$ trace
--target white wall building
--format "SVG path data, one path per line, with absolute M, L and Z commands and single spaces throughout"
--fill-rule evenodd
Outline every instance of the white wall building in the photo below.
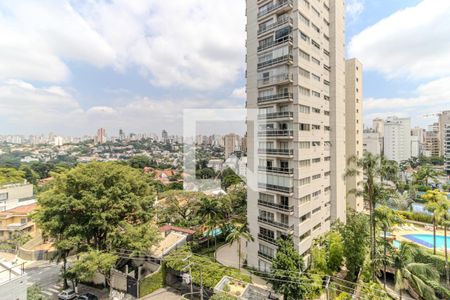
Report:
M 21 206 L 31 204 L 36 202 L 34 195 L 33 189 L 33 185 L 29 184 L 12 184 L 8 185 L 0 186 L 0 211 L 9 210 Z
M 11 300 L 27 300 L 27 277 L 22 268 L 20 267 L 15 267 L 10 264 L 6 262 L 0 261 L 0 299 Z
M 393 116 L 386 119 L 384 123 L 384 153 L 385 157 L 389 160 L 393 160 L 399 162 L 406 160 L 411 158 L 411 118 L 401 118 Z
M 380 133 L 371 131 L 365 131 L 363 134 L 363 150 L 366 152 L 372 153 L 374 155 L 381 155 L 381 144 Z

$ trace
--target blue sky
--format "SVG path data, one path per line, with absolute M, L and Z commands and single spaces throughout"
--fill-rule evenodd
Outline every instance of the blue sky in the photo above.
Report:
M 244 75 L 245 45 L 245 2 L 241 0 L 98 0 L 72 1 L 68 0 L 24 1 L 5 0 L 0 3 L 0 119 L 0 134 L 36 134 L 52 132 L 62 135 L 95 134 L 97 127 L 106 127 L 112 136 L 121 128 L 128 132 L 159 132 L 164 128 L 174 133 L 181 133 L 182 108 L 216 108 L 243 107 L 245 102 Z M 370 125 L 371 118 L 395 114 L 413 117 L 412 124 L 424 127 L 436 119 L 422 116 L 450 108 L 450 30 L 447 24 L 450 14 L 450 1 L 431 0 L 347 0 L 347 56 L 357 56 L 364 64 L 365 124 Z

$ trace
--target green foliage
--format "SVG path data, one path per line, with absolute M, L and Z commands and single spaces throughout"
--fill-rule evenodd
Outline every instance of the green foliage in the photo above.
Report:
M 364 287 L 361 291 L 361 293 L 364 297 L 364 299 L 389 299 L 389 298 L 388 294 L 384 291 L 382 286 L 379 283 L 370 281 L 372 282 L 370 282 L 364 285 Z
M 183 227 L 191 227 L 199 225 L 203 221 L 197 217 L 197 212 L 199 204 L 201 198 L 206 196 L 202 193 L 198 192 L 192 192 L 181 190 L 172 190 L 160 194 L 158 198 L 160 199 L 157 205 L 158 222 L 163 223 L 169 223 Z
M 10 238 L 11 242 L 12 242 L 16 245 L 16 249 L 23 245 L 32 239 L 31 235 L 25 232 L 21 231 L 17 231 L 13 233 Z
M 27 288 L 27 300 L 47 300 L 49 299 L 45 296 L 41 294 L 41 289 L 38 285 L 34 284 L 33 285 Z
M 0 167 L 0 186 L 4 185 L 9 184 L 23 183 L 25 179 L 25 173 L 14 168 L 10 168 Z
M 230 175 L 223 177 L 222 184 L 222 186 L 226 189 L 233 185 L 235 185 L 241 183 L 242 181 L 241 177 L 235 174 L 231 175 Z
M 237 300 L 237 298 L 236 297 L 223 292 L 215 294 L 210 298 L 208 299 L 212 300 Z
M 215 173 L 214 169 L 208 167 L 206 168 L 201 169 L 197 171 L 196 172 L 196 178 L 201 179 L 210 179 L 215 177 L 216 175 L 216 171 Z
M 340 293 L 336 298 L 336 300 L 351 300 L 352 298 L 348 293 L 344 292 Z
M 162 271 L 160 270 L 159 272 L 152 274 L 141 281 L 139 287 L 139 293 L 140 297 L 143 297 L 150 294 L 159 289 L 164 287 L 164 275 Z
M 303 258 L 295 248 L 292 239 L 278 239 L 278 249 L 275 257 L 272 262 L 271 277 L 267 279 L 272 285 L 274 290 L 278 293 L 283 294 L 285 300 L 303 299 L 307 299 L 307 295 L 311 292 L 311 285 L 309 281 L 305 281 L 306 275 L 302 274 L 305 268 Z M 285 280 L 289 277 L 289 281 Z
M 341 235 L 337 232 L 330 232 L 328 236 L 329 240 L 329 249 L 327 263 L 328 269 L 333 272 L 335 272 L 339 271 L 343 260 L 344 250 L 343 240 Z
M 165 258 L 167 267 L 177 271 L 182 271 L 189 263 L 185 259 L 189 257 L 189 261 L 192 265 L 192 273 L 193 281 L 196 285 L 200 285 L 200 268 L 202 272 L 203 284 L 205 288 L 213 289 L 222 278 L 224 276 L 228 276 L 246 282 L 251 282 L 250 276 L 240 273 L 239 270 L 227 267 L 214 262 L 210 259 L 206 257 L 201 257 L 193 255 L 191 251 L 186 246 L 173 252 Z
M 312 265 L 312 273 L 328 274 L 329 272 L 328 266 L 327 263 L 327 253 L 325 248 L 317 246 L 315 246 L 311 249 Z
M 406 219 L 408 220 L 421 222 L 426 223 L 430 223 L 431 225 L 433 217 L 430 215 L 422 213 L 416 212 L 398 211 L 398 214 L 402 216 Z
M 138 156 L 134 156 L 128 160 L 128 164 L 133 168 L 138 169 L 144 169 L 145 167 L 149 167 L 152 165 L 149 157 L 144 155 L 136 155 Z
M 347 217 L 347 223 L 340 228 L 344 246 L 344 256 L 348 272 L 348 277 L 352 280 L 356 279 L 358 272 L 363 265 L 369 242 L 369 221 L 366 215 L 359 213 L 350 212 Z
M 116 245 L 122 245 L 128 242 L 127 233 L 131 232 L 129 225 L 133 226 L 136 240 L 126 249 L 146 251 L 153 245 L 156 239 L 146 240 L 145 228 L 152 229 L 150 222 L 153 216 L 153 205 L 156 195 L 154 191 L 139 171 L 125 165 L 111 162 L 105 163 L 94 162 L 81 165 L 60 174 L 55 174 L 54 180 L 49 183 L 48 189 L 38 195 L 39 208 L 33 217 L 45 236 L 61 241 L 69 239 L 76 239 L 78 243 L 100 250 L 106 250 L 112 241 Z M 136 235 L 142 232 L 141 239 Z
M 83 282 L 87 282 L 91 280 L 97 271 L 98 272 L 104 275 L 108 283 L 110 275 L 110 270 L 114 267 L 117 260 L 118 256 L 113 254 L 94 250 L 88 252 L 81 254 L 79 259 L 72 263 L 72 264 L 67 272 L 68 277 Z

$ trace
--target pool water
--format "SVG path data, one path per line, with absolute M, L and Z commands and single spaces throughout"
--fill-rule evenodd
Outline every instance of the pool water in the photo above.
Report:
M 429 248 L 433 248 L 433 235 L 431 234 L 407 234 L 405 235 L 401 235 L 405 238 L 411 241 L 419 244 Z M 444 236 L 440 235 L 436 235 L 436 248 L 444 248 Z M 448 235 L 447 237 L 447 244 L 450 249 L 450 238 Z

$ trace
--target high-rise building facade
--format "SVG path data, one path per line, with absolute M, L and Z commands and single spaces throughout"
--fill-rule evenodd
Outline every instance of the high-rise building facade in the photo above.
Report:
M 107 129 L 101 128 L 97 130 L 96 143 L 101 144 L 106 143 L 107 139 L 106 130 Z
M 345 103 L 346 105 L 346 113 L 345 117 L 346 123 L 346 133 L 347 133 L 345 141 L 346 149 L 346 156 L 361 159 L 363 155 L 363 118 L 362 114 L 363 104 L 362 106 L 363 99 L 362 64 L 356 59 L 351 59 L 346 61 L 346 85 L 345 83 L 346 91 Z M 357 196 L 353 191 L 359 187 L 358 183 L 363 180 L 363 175 L 362 172 L 356 176 L 350 176 L 346 178 L 346 189 L 347 203 L 349 207 L 357 211 L 362 211 L 364 207 L 364 202 L 362 196 Z
M 411 157 L 411 118 L 401 118 L 393 116 L 387 118 L 384 123 L 384 156 L 389 160 L 393 160 L 399 162 L 407 160 Z
M 442 137 L 444 141 L 443 146 L 443 153 L 445 164 L 445 173 L 446 171 L 447 175 L 450 175 L 450 123 L 447 124 L 446 123 L 443 129 L 444 133 Z
M 450 124 L 450 110 L 440 112 L 439 117 L 438 123 L 439 129 L 439 155 L 444 157 L 446 148 L 446 143 L 447 139 L 446 138 L 447 130 L 446 126 Z
M 232 133 L 224 136 L 224 151 L 225 159 L 229 158 L 233 152 L 234 153 L 235 151 L 239 151 L 241 147 L 240 142 L 240 136 L 236 134 L 232 134 Z
M 248 167 L 250 171 L 257 174 L 253 179 L 247 176 L 248 187 L 248 217 L 250 232 L 256 239 L 248 245 L 248 265 L 267 272 L 271 267 L 271 261 L 276 252 L 276 238 L 291 236 L 298 251 L 302 254 L 308 251 L 314 238 L 329 230 L 331 222 L 338 219 L 345 221 L 346 199 L 346 186 L 344 176 L 346 165 L 346 127 L 344 36 L 344 0 L 247 0 L 247 102 L 248 114 L 247 125 Z

